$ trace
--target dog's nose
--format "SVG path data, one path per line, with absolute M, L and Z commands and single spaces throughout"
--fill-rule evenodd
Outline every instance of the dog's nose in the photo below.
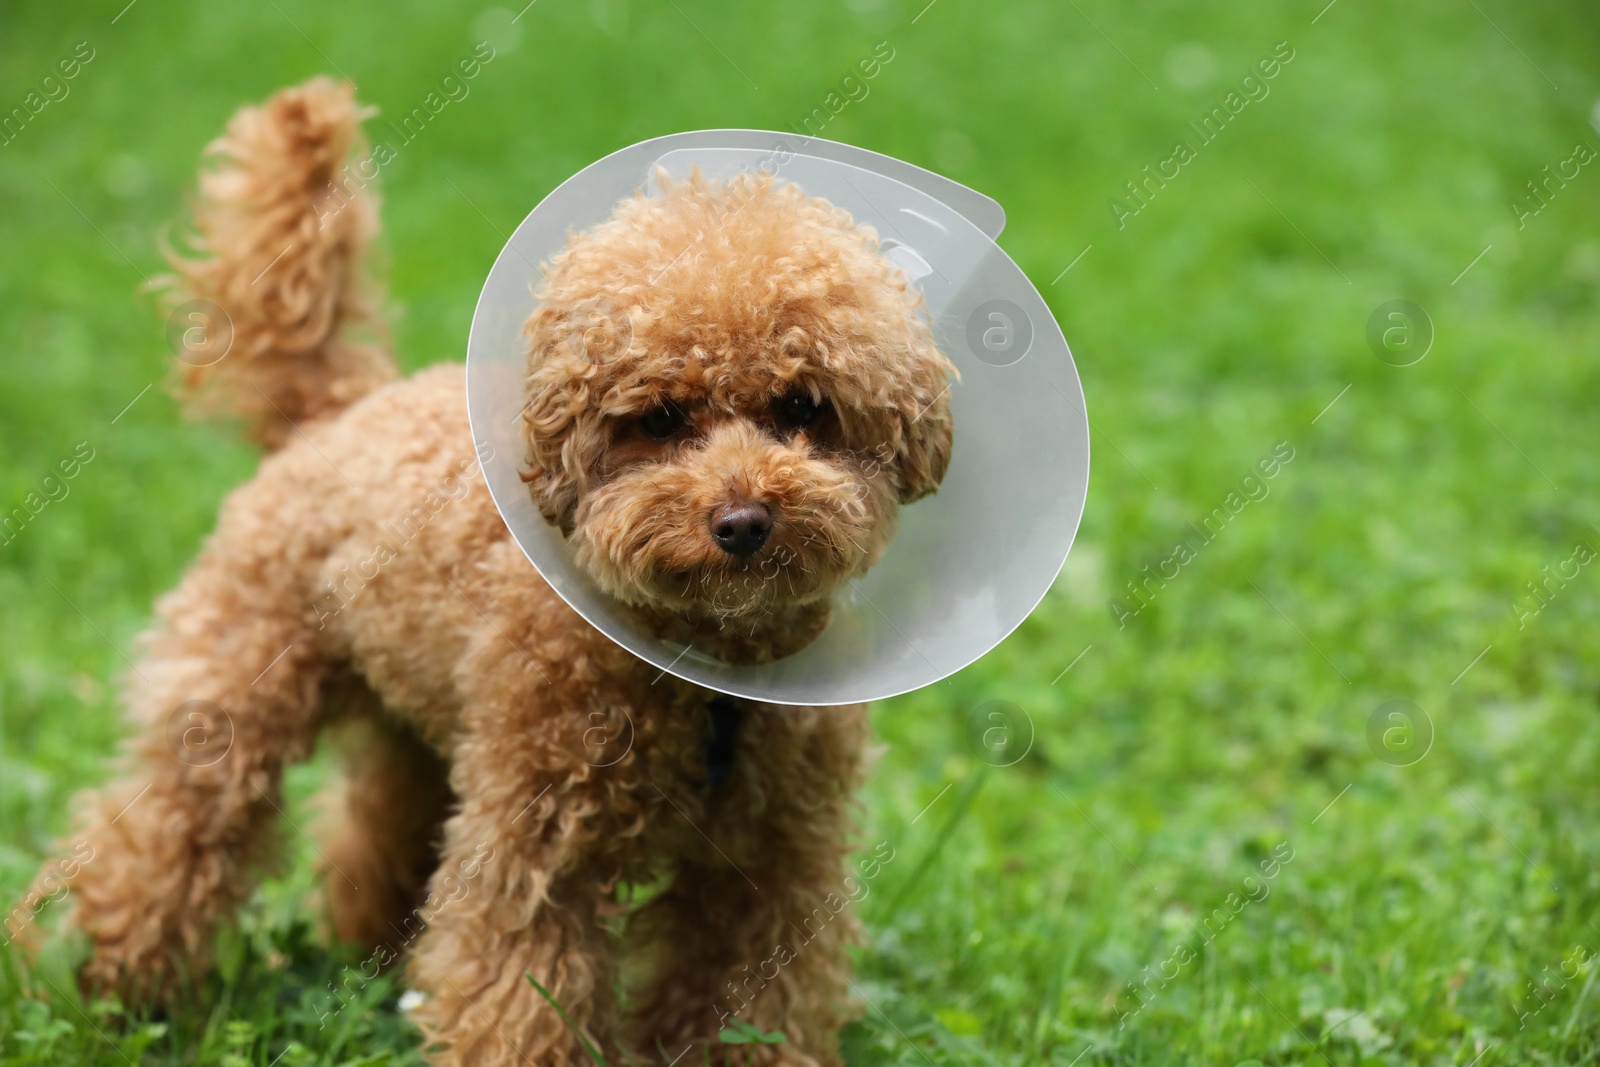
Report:
M 710 530 L 719 547 L 730 554 L 743 556 L 755 553 L 766 543 L 772 528 L 771 511 L 763 504 L 750 502 L 726 503 L 712 510 L 709 519 Z

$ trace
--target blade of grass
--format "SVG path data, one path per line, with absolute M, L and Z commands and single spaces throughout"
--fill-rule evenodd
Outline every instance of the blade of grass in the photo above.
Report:
M 1590 971 L 1581 990 L 1575 1000 L 1571 1014 L 1562 1033 L 1562 1044 L 1564 1049 L 1570 1039 L 1576 1023 L 1581 1013 L 1583 1006 L 1600 971 L 1600 966 L 1591 966 Z
M 525 978 L 555 1010 L 577 1037 L 590 1057 L 601 1067 L 612 1067 L 582 1031 L 555 997 L 530 974 L 525 973 Z
M 976 795 L 986 780 L 988 769 L 984 768 L 974 775 L 963 788 L 955 800 L 954 810 L 941 827 L 931 846 L 886 906 L 887 910 L 882 920 L 885 925 L 889 924 L 903 902 L 920 882 L 938 858 L 944 846 L 966 816 Z

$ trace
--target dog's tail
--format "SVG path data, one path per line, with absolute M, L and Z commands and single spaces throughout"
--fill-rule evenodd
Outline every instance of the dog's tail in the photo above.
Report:
M 196 207 L 192 256 L 167 251 L 176 275 L 165 279 L 169 337 L 179 365 L 176 390 L 189 412 L 241 418 L 253 440 L 273 449 L 306 424 L 332 416 L 397 374 L 378 307 L 381 299 L 364 270 L 365 251 L 378 230 L 376 200 L 359 123 L 370 114 L 355 102 L 353 87 L 319 77 L 235 113 L 223 135 L 206 148 Z

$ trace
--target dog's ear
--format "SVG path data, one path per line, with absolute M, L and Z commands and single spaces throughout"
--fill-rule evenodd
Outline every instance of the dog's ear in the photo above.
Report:
M 522 476 L 544 519 L 571 535 L 586 473 L 595 452 L 600 429 L 584 418 L 594 391 L 602 391 L 607 366 L 629 347 L 632 335 L 625 318 L 598 307 L 545 304 L 537 308 L 524 326 L 527 348 L 526 398 L 523 411 L 524 434 L 528 445 L 527 468 Z
M 956 375 L 953 367 L 929 340 L 917 354 L 910 395 L 915 410 L 901 413 L 900 441 L 896 450 L 898 467 L 899 502 L 908 504 L 936 491 L 948 469 L 953 439 L 953 427 L 949 410 L 950 390 Z
M 904 442 L 899 453 L 899 503 L 908 504 L 936 491 L 947 470 L 953 438 L 952 425 L 948 412 L 948 398 L 936 402 L 928 411 L 907 426 Z
M 564 535 L 571 535 L 575 525 L 575 516 L 579 495 L 577 479 L 569 469 L 565 456 L 567 442 L 571 440 L 574 420 L 551 410 L 551 405 L 536 403 L 531 398 L 524 412 L 524 431 L 528 443 L 527 468 L 521 475 L 536 505 L 546 521 L 558 527 Z
M 539 511 L 548 522 L 558 527 L 564 536 L 570 536 L 575 528 L 575 514 L 578 495 L 575 482 L 557 468 L 541 465 L 530 459 L 530 468 L 520 475 L 529 485 L 530 492 Z

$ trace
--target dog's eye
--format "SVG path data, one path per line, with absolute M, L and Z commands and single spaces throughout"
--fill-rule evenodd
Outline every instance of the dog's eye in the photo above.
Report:
M 793 391 L 776 400 L 774 407 L 774 414 L 777 422 L 783 427 L 797 429 L 804 428 L 816 422 L 823 411 L 823 404 L 805 392 Z
M 669 402 L 654 409 L 639 419 L 639 426 L 646 435 L 655 441 L 665 441 L 677 435 L 686 424 L 686 417 L 680 408 Z

